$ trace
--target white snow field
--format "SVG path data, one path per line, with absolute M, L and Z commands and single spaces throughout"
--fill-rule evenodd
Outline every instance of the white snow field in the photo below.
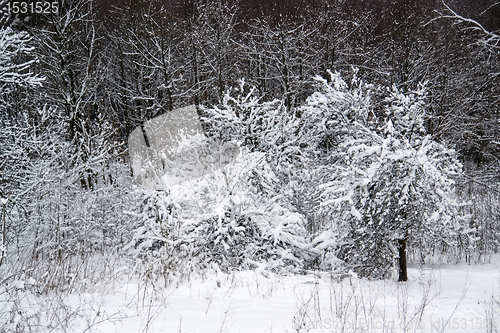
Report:
M 500 255 L 485 264 L 471 265 L 464 264 L 416 267 L 408 269 L 410 281 L 401 284 L 394 280 L 376 281 L 348 277 L 340 281 L 333 280 L 325 273 L 305 275 L 280 276 L 254 271 L 235 272 L 229 275 L 214 271 L 201 277 L 192 277 L 189 281 L 165 287 L 163 283 L 139 282 L 122 271 L 117 283 L 95 293 L 59 295 L 51 299 L 50 295 L 43 296 L 27 293 L 30 289 L 29 281 L 16 281 L 2 288 L 0 303 L 0 313 L 14 306 L 12 300 L 17 299 L 17 313 L 5 332 L 14 331 L 18 322 L 34 316 L 39 316 L 38 326 L 32 331 L 43 332 L 225 332 L 470 332 L 499 332 L 500 325 Z M 43 328 L 46 320 L 61 323 L 57 326 Z

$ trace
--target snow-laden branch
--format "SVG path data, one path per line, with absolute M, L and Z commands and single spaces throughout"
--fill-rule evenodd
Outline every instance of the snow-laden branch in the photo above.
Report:
M 443 1 L 442 2 L 446 9 L 448 13 L 442 13 L 438 11 L 439 17 L 436 19 L 451 19 L 455 21 L 466 23 L 471 25 L 471 29 L 475 30 L 480 32 L 483 36 L 478 42 L 478 43 L 490 48 L 495 49 L 500 49 L 500 33 L 490 31 L 474 19 L 468 18 L 458 14 Z M 486 11 L 492 7 L 500 4 L 500 2 L 496 2 L 487 9 Z
M 28 54 L 33 51 L 33 47 L 27 46 L 31 39 L 26 32 L 15 32 L 9 27 L 0 30 L 0 86 L 3 92 L 5 84 L 11 84 L 32 85 L 30 86 L 40 85 L 43 80 L 44 79 L 28 71 L 30 67 L 33 64 L 34 60 L 30 60 L 16 64 L 15 60 L 18 55 L 23 53 Z

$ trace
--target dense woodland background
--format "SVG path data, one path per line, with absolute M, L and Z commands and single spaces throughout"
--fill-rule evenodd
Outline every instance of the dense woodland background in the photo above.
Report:
M 482 261 L 500 245 L 500 81 L 500 4 L 492 0 L 418 1 L 381 0 L 245 1 L 108 1 L 74 0 L 60 2 L 58 14 L 4 15 L 0 39 L 0 186 L 2 234 L 1 263 L 12 277 L 19 273 L 34 277 L 46 290 L 71 286 L 75 275 L 98 279 L 92 275 L 93 255 L 106 258 L 103 270 L 114 270 L 112 262 L 145 241 L 136 239 L 151 219 L 160 223 L 166 215 L 173 216 L 174 205 L 158 194 L 141 192 L 132 188 L 127 152 L 127 138 L 132 130 L 143 122 L 178 107 L 197 104 L 212 140 L 239 139 L 247 152 L 269 152 L 264 136 L 270 134 L 260 125 L 236 137 L 216 128 L 222 124 L 210 121 L 213 110 L 229 109 L 223 101 L 228 91 L 237 92 L 243 78 L 264 110 L 275 110 L 280 118 L 292 117 L 300 123 L 310 116 L 303 106 L 317 90 L 319 76 L 334 85 L 335 72 L 343 78 L 346 92 L 364 91 L 363 82 L 370 84 L 369 110 L 382 124 L 392 90 L 406 95 L 425 87 L 423 130 L 437 142 L 453 149 L 464 170 L 456 176 L 456 188 L 462 215 L 468 216 L 466 236 L 451 236 L 452 240 L 418 237 L 410 240 L 409 261 L 420 262 L 428 255 L 445 254 L 446 261 Z M 313 169 L 280 176 L 278 162 L 269 161 L 282 188 L 274 187 L 272 191 L 254 179 L 255 191 L 278 193 L 291 212 L 300 213 L 307 223 L 299 233 L 302 239 L 313 238 L 326 230 L 335 213 L 320 210 L 315 188 L 326 178 L 306 179 Z M 181 246 L 171 231 L 159 237 L 151 226 L 151 240 L 149 250 L 173 242 L 154 269 L 181 272 L 179 258 L 200 255 L 200 250 L 221 266 L 239 266 L 238 254 L 218 247 L 219 240 L 209 227 L 217 224 L 217 219 L 207 219 L 202 231 L 213 244 L 204 243 L 191 252 Z M 322 150 L 314 165 L 330 164 L 342 133 L 321 132 L 316 149 Z M 317 258 L 308 254 L 307 258 L 300 258 L 303 270 L 322 267 Z M 245 226 L 247 238 L 249 218 L 235 215 L 227 217 Z M 345 262 L 354 261 L 342 249 L 331 249 Z M 388 271 L 358 270 L 368 276 L 386 276 Z M 309 146 L 302 141 L 294 147 L 296 157 Z M 293 169 L 297 158 L 288 156 L 283 163 Z M 260 246 L 288 246 L 275 244 L 259 237 Z M 255 120 L 261 125 L 269 115 L 261 112 Z M 238 245 L 249 241 L 232 239 Z M 241 87 L 241 95 L 249 92 Z

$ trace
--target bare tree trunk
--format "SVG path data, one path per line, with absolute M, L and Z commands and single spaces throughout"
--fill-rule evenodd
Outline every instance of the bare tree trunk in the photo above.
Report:
M 406 249 L 407 242 L 406 239 L 399 239 L 398 242 L 399 248 L 398 246 L 399 254 L 399 277 L 398 281 L 400 282 L 407 281 L 408 279 L 407 270 Z

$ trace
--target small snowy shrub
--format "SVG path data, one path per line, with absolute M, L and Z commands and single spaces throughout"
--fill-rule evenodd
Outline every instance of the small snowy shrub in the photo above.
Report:
M 227 272 L 234 269 L 257 268 L 283 272 L 291 270 L 300 271 L 317 257 L 308 244 L 308 235 L 303 217 L 278 204 L 275 196 L 265 196 L 262 191 L 276 177 L 266 162 L 264 153 L 251 153 L 245 147 L 242 153 L 234 162 L 196 179 L 192 179 L 170 187 L 169 191 L 142 191 L 143 198 L 133 239 L 128 248 L 131 254 L 153 270 L 157 274 L 170 274 L 173 269 L 177 271 L 190 271 L 215 267 Z
M 260 229 L 249 216 L 232 216 L 228 212 L 224 217 L 220 218 L 216 216 L 199 222 L 193 231 L 194 235 L 194 245 L 196 253 L 196 261 L 204 268 L 211 267 L 214 262 L 222 271 L 227 272 L 233 269 L 245 269 L 252 268 L 251 262 L 259 257 L 260 243 L 262 243 L 262 233 Z
M 140 202 L 139 213 L 128 212 L 135 215 L 137 219 L 135 225 L 132 240 L 126 248 L 131 256 L 140 263 L 144 274 L 147 274 L 149 279 L 155 280 L 159 278 L 164 279 L 166 285 L 173 277 L 181 278 L 185 275 L 189 274 L 190 266 L 182 264 L 191 259 L 192 252 L 190 248 L 186 245 L 183 231 L 180 227 L 189 227 L 181 225 L 177 212 L 179 208 L 173 201 L 172 195 L 164 191 L 144 190 L 137 190 L 141 197 Z
M 277 204 L 275 196 L 265 194 L 276 177 L 266 161 L 263 153 L 250 153 L 247 148 L 243 148 L 241 156 L 233 163 L 195 182 L 178 187 L 174 189 L 176 201 L 183 210 L 182 216 L 191 227 L 186 236 L 194 247 L 199 265 L 209 267 L 213 261 L 223 270 L 260 267 L 276 271 L 281 271 L 289 269 L 301 269 L 308 258 L 307 232 L 304 227 L 304 218 Z

